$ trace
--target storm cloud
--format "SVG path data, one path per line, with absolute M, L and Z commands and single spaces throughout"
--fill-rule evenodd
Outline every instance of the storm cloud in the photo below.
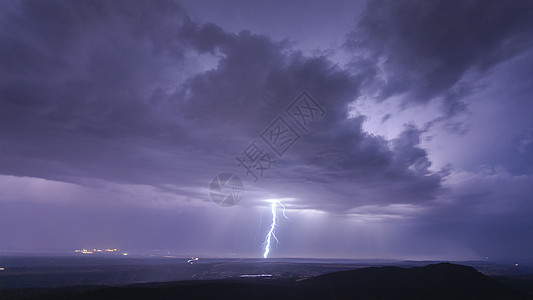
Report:
M 460 99 L 469 93 L 473 87 L 470 83 L 478 73 L 482 73 L 497 64 L 522 53 L 531 48 L 531 41 L 527 37 L 531 35 L 533 26 L 531 15 L 533 4 L 529 1 L 512 1 L 504 3 L 493 1 L 435 1 L 431 3 L 424 1 L 374 1 L 369 2 L 356 31 L 351 32 L 345 46 L 355 51 L 366 50 L 370 59 L 383 70 L 385 77 L 377 78 L 381 98 L 389 97 L 395 94 L 408 93 L 407 101 L 426 102 L 436 97 L 443 97 L 447 114 L 452 114 L 462 110 Z
M 220 225 L 242 226 L 254 222 L 256 213 L 265 207 L 265 198 L 286 199 L 286 207 L 295 214 L 293 228 L 282 234 L 288 239 L 313 221 L 318 236 L 328 235 L 327 231 L 346 226 L 366 237 L 369 243 L 364 247 L 351 240 L 333 250 L 311 234 L 299 236 L 285 252 L 289 256 L 311 244 L 315 250 L 306 254 L 350 256 L 350 249 L 360 247 L 362 255 L 371 254 L 373 245 L 398 234 L 423 246 L 415 255 L 436 251 L 435 244 L 424 246 L 424 239 L 433 233 L 443 233 L 442 240 L 431 239 L 441 246 L 448 238 L 466 258 L 487 250 L 469 246 L 467 233 L 454 239 L 450 219 L 467 226 L 471 235 L 483 236 L 474 224 L 501 224 L 487 220 L 496 214 L 506 221 L 515 214 L 531 212 L 528 184 L 531 180 L 531 122 L 523 117 L 508 127 L 514 144 L 498 152 L 490 152 L 484 162 L 467 164 L 454 151 L 475 155 L 473 136 L 486 141 L 492 139 L 491 130 L 477 131 L 475 124 L 485 124 L 482 98 L 492 87 L 514 92 L 525 104 L 529 83 L 516 88 L 493 83 L 504 77 L 513 82 L 512 63 L 531 54 L 532 9 L 530 2 L 442 1 L 369 1 L 353 14 L 353 27 L 332 28 L 346 38 L 336 49 L 329 44 L 314 52 L 299 48 L 298 35 L 279 39 L 266 25 L 261 33 L 250 31 L 246 24 L 234 23 L 243 30 L 231 31 L 213 21 L 200 22 L 183 8 L 189 4 L 170 1 L 24 1 L 2 4 L 0 47 L 0 185 L 5 190 L 0 201 L 5 212 L 20 211 L 22 217 L 2 219 L 5 244 L 15 248 L 48 247 L 62 242 L 60 237 L 44 243 L 18 238 L 17 226 L 31 237 L 41 234 L 24 225 L 23 218 L 31 218 L 63 233 L 69 248 L 84 242 L 59 225 L 102 216 L 103 223 L 111 226 L 116 222 L 119 229 L 105 236 L 106 241 L 115 239 L 130 247 L 174 247 L 183 251 L 187 248 L 176 241 L 165 242 L 173 228 L 198 227 L 195 233 L 180 229 L 175 233 L 196 251 L 214 248 L 224 252 L 253 253 L 258 228 L 248 226 L 243 236 Z M 244 180 L 245 194 L 239 205 L 221 212 L 209 197 L 208 185 L 213 177 L 224 172 L 235 173 Z M 261 133 L 278 117 L 286 118 L 301 137 L 282 155 L 277 155 L 261 140 Z M 285 110 L 303 90 L 313 97 L 325 113 L 310 124 L 307 131 L 297 127 Z M 272 164 L 257 181 L 235 160 L 254 140 L 271 154 Z M 98 241 L 98 231 L 75 225 L 90 241 Z M 404 256 L 413 249 L 392 242 L 383 255 L 390 255 L 396 246 Z M 371 121 L 390 130 L 396 134 L 372 132 Z M 127 227 L 134 226 L 146 240 L 134 240 Z M 376 108 L 389 102 L 399 103 L 400 110 Z M 464 116 L 475 125 L 464 127 L 456 116 Z M 132 221 L 148 211 L 142 226 Z M 62 214 L 69 215 L 60 223 L 48 221 Z M 388 234 L 378 241 L 370 236 L 382 231 Z M 486 96 L 488 103 L 502 103 L 501 98 Z M 49 203 L 49 216 L 36 217 L 36 210 L 46 212 Z M 448 136 L 452 124 L 461 137 Z M 502 121 L 510 120 L 517 109 L 513 107 Z M 448 121 L 446 130 L 431 125 Z M 511 197 L 514 209 L 503 210 Z M 372 108 L 354 113 L 361 104 Z M 196 237 L 200 234 L 211 237 L 209 242 Z M 506 186 L 498 192 L 492 189 L 497 185 Z M 347 239 L 349 229 L 337 239 Z M 364 221 L 364 227 L 351 227 Z

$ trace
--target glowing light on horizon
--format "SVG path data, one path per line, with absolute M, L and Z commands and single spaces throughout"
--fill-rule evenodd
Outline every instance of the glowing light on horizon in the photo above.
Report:
M 239 277 L 244 278 L 249 278 L 266 277 L 271 277 L 274 275 L 270 274 L 242 274 L 244 275 L 240 275 Z
M 118 249 L 112 249 L 109 248 L 105 249 L 94 249 L 90 250 L 84 249 L 75 249 L 74 251 L 75 253 L 88 254 L 108 252 L 118 252 Z
M 187 262 L 191 264 L 193 264 L 194 261 L 198 261 L 198 258 L 196 257 L 190 257 L 192 258 L 187 261 Z

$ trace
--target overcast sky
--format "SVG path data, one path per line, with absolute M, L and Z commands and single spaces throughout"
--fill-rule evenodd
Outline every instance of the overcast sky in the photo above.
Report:
M 93 1 L 3 1 L 0 6 L 0 251 L 60 250 L 69 251 L 79 248 L 118 248 L 142 252 L 158 249 L 184 255 L 262 257 L 262 244 L 272 219 L 269 199 L 279 199 L 285 206 L 288 219 L 281 218 L 276 231 L 280 243 L 273 246 L 270 257 L 309 257 L 533 260 L 533 1 L 527 1 L 260 1 Z M 236 174 L 242 181 L 245 192 L 237 205 L 223 208 L 212 201 L 209 188 L 214 177 L 223 173 Z M 262 165 L 255 164 L 247 171 L 241 162 L 253 145 L 263 152 Z M 289 131 L 281 140 L 269 140 L 275 128 Z M 304 115 L 291 114 L 291 108 L 303 108 Z M 301 106 L 303 90 L 310 109 Z

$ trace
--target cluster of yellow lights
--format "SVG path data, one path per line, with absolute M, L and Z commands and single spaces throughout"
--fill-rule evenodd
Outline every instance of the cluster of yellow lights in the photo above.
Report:
M 84 249 L 76 249 L 75 252 L 78 253 L 87 254 L 91 254 L 101 252 L 118 252 L 118 249 L 94 249 L 90 250 Z

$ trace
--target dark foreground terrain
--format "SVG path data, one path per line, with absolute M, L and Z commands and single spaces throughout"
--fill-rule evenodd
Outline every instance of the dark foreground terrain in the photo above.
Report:
M 512 288 L 502 281 L 486 276 L 471 267 L 447 263 L 440 263 L 421 267 L 403 268 L 390 266 L 384 267 L 371 267 L 354 270 L 335 272 L 307 278 L 237 278 L 218 280 L 203 280 L 129 285 L 118 287 L 96 286 L 57 288 L 53 289 L 34 288 L 30 289 L 5 289 L 0 292 L 0 299 L 533 299 L 526 290 Z

